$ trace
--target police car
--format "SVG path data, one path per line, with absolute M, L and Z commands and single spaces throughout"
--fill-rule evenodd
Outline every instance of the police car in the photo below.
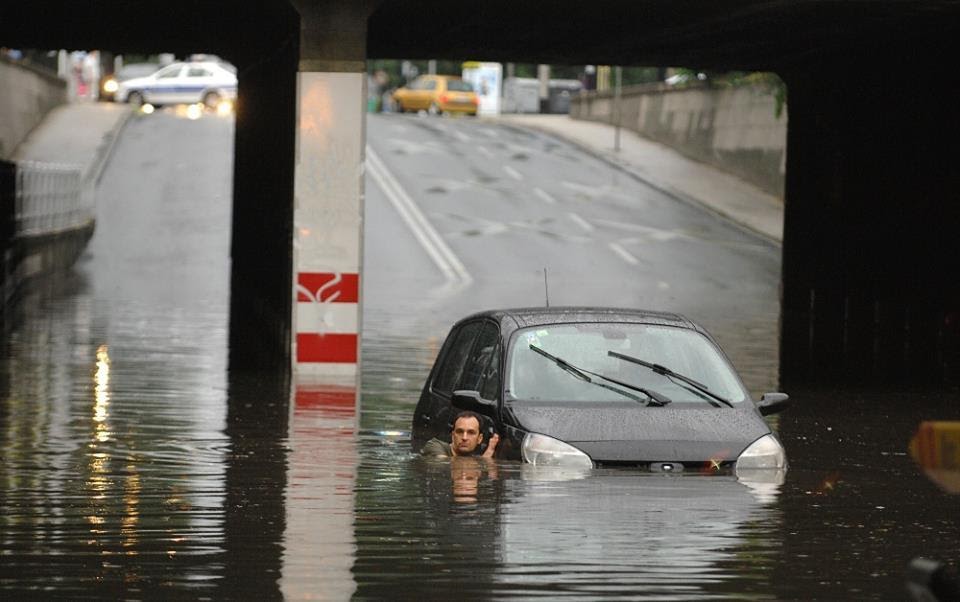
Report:
M 214 107 L 222 100 L 233 100 L 237 95 L 237 77 L 232 67 L 223 63 L 206 61 L 204 62 L 180 62 L 171 64 L 150 75 L 125 81 L 119 83 L 116 98 L 117 102 L 127 102 L 134 105 L 148 103 L 154 105 L 203 103 L 209 107 Z

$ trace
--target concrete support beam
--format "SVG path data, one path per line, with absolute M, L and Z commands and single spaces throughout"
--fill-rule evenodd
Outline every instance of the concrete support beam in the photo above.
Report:
M 238 99 L 236 105 L 231 260 L 230 373 L 247 372 L 287 375 L 290 363 L 290 332 L 291 249 L 293 214 L 293 171 L 295 140 L 298 18 L 291 6 L 277 5 L 257 10 L 257 5 L 244 5 L 250 13 L 237 37 L 251 41 L 243 52 L 231 57 L 238 69 Z M 263 30 L 271 32 L 269 37 L 263 35 Z
M 293 257 L 293 373 L 298 383 L 322 383 L 355 386 L 358 372 L 361 315 L 360 274 L 361 260 L 366 88 L 366 21 L 376 2 L 336 2 L 299 0 L 292 2 L 301 15 L 299 72 L 297 79 L 297 134 L 294 185 L 295 193 Z

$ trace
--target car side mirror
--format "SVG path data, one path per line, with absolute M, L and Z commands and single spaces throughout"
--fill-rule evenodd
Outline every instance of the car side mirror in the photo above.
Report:
M 763 416 L 779 413 L 787 408 L 790 404 L 789 395 L 779 392 L 772 393 L 766 393 L 762 395 L 760 400 L 757 404 L 757 408 Z
M 495 407 L 495 403 L 481 398 L 479 392 L 474 390 L 458 390 L 453 392 L 453 394 L 451 402 L 453 406 L 463 410 L 467 410 L 489 415 Z

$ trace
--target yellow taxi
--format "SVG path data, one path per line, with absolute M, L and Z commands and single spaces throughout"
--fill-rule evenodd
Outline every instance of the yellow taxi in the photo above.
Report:
M 477 115 L 479 99 L 471 84 L 458 77 L 442 75 L 421 75 L 407 85 L 396 90 L 392 95 L 398 111 L 403 112 L 424 110 L 432 114 L 453 113 L 461 113 L 471 115 Z

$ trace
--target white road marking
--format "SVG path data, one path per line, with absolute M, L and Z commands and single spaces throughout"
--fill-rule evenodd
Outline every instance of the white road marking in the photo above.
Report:
M 453 130 L 454 135 L 459 141 L 464 142 L 470 142 L 471 138 L 459 130 Z
M 509 227 L 505 223 L 473 216 L 465 216 L 460 214 L 446 213 L 438 213 L 437 215 L 442 215 L 451 220 L 465 222 L 469 224 L 473 224 L 478 222 L 482 225 L 478 228 L 473 228 L 460 232 L 459 235 L 464 235 L 468 233 L 472 235 L 484 235 L 484 236 L 500 234 L 507 231 Z
M 626 262 L 632 265 L 635 265 L 639 263 L 639 260 L 631 254 L 625 249 L 617 243 L 613 242 L 608 244 L 609 248 Z
M 594 242 L 592 237 L 586 236 L 580 236 L 564 234 L 551 231 L 538 224 L 529 222 L 511 222 L 507 225 L 515 229 L 531 231 L 550 236 L 557 239 L 580 244 L 589 244 Z
M 388 143 L 392 146 L 394 151 L 399 151 L 406 154 L 441 153 L 442 149 L 435 142 L 431 141 L 421 143 L 402 138 L 389 138 Z
M 576 193 L 593 200 L 595 200 L 603 195 L 608 186 L 587 185 L 574 182 L 562 181 L 561 185 L 572 190 Z
M 476 147 L 478 151 L 486 157 L 489 158 L 493 158 L 493 154 L 490 150 L 483 146 L 478 146 Z
M 516 170 L 508 165 L 503 166 L 503 168 L 506 173 L 512 178 L 518 181 L 523 180 L 523 176 Z
M 472 278 L 460 260 L 446 244 L 424 215 L 386 167 L 382 161 L 369 145 L 366 148 L 366 159 L 371 177 L 375 180 L 390 202 L 410 229 L 417 240 L 440 270 L 446 280 L 446 284 L 440 292 L 456 292 L 472 284 Z
M 606 198 L 626 200 L 635 204 L 639 203 L 643 205 L 644 201 L 634 195 L 628 195 L 616 186 L 592 184 L 583 184 L 575 182 L 563 181 L 561 185 L 573 191 L 584 200 L 596 201 L 602 198 Z
M 533 191 L 535 195 L 545 202 L 549 204 L 556 204 L 556 199 L 548 193 L 539 187 L 534 187 Z
M 572 212 L 567 214 L 573 222 L 588 232 L 592 232 L 595 228 L 583 218 L 577 214 Z
M 682 231 L 668 230 L 625 222 L 621 222 L 599 219 L 595 222 L 600 225 L 618 229 L 644 233 L 650 239 L 661 242 L 669 241 L 680 237 L 690 238 L 690 235 Z
M 427 189 L 427 192 L 441 192 L 440 188 L 447 192 L 455 192 L 460 190 L 467 189 L 475 185 L 475 182 L 449 179 L 437 179 L 434 185 Z

